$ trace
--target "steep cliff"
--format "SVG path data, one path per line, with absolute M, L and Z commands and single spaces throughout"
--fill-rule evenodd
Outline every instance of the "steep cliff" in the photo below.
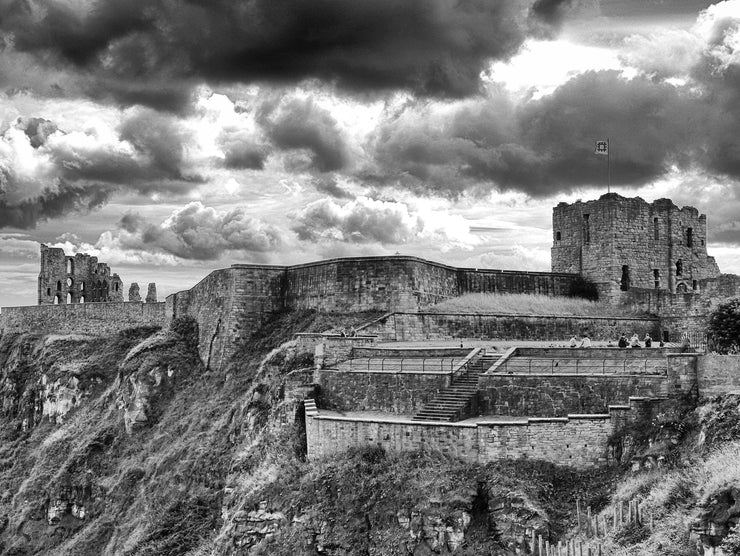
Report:
M 605 470 L 586 474 L 537 462 L 506 462 L 484 466 L 465 464 L 438 453 L 391 454 L 375 449 L 358 450 L 329 461 L 305 462 L 302 399 L 316 394 L 312 381 L 312 358 L 291 341 L 294 332 L 323 330 L 339 325 L 348 327 L 370 319 L 368 315 L 319 315 L 308 311 L 277 316 L 246 341 L 224 371 L 206 371 L 198 356 L 195 322 L 177 319 L 167 331 L 153 328 L 132 329 L 107 338 L 71 335 L 12 334 L 0 339 L 0 554 L 98 555 L 315 554 L 331 555 L 520 554 L 534 531 L 553 541 L 575 534 L 575 501 L 607 511 L 615 482 L 623 474 L 622 495 L 633 485 L 652 483 L 643 476 L 684 472 L 687 466 L 707 465 L 712 453 L 737 435 L 738 399 L 715 400 L 695 413 L 692 432 L 679 435 L 656 433 L 621 443 L 640 456 L 639 441 L 661 439 L 670 457 L 661 471 Z M 734 474 L 726 482 L 708 483 L 689 503 L 670 507 L 688 521 L 682 546 L 690 555 L 700 534 L 706 546 L 731 545 L 737 519 Z M 648 534 L 613 536 L 613 548 L 631 554 L 662 554 Z M 690 462 L 679 454 L 695 449 L 696 455 Z M 643 496 L 647 485 L 629 491 Z

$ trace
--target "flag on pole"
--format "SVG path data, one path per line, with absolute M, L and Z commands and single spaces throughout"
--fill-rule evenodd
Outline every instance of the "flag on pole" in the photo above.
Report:
M 609 144 L 608 140 L 597 140 L 595 144 L 595 149 L 594 154 L 608 156 L 609 154 Z

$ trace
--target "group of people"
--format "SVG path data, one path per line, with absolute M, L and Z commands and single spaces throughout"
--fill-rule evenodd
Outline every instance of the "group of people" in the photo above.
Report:
M 643 347 L 640 342 L 639 336 L 635 332 L 632 337 L 628 340 L 625 334 L 621 334 L 617 344 L 619 348 L 639 348 Z M 643 340 L 645 349 L 652 347 L 652 339 L 649 333 L 646 333 Z M 661 343 L 661 348 L 662 346 L 662 340 Z
M 636 333 L 628 340 L 625 334 L 621 334 L 617 344 L 619 348 L 641 348 L 643 347 L 648 348 L 652 347 L 653 341 L 649 333 L 646 333 L 642 343 L 639 337 Z M 570 348 L 587 348 L 591 347 L 591 341 L 588 335 L 584 334 L 580 342 L 580 344 L 575 335 L 571 338 L 569 344 Z M 611 340 L 606 347 L 612 346 Z M 660 347 L 663 347 L 663 341 L 660 342 Z

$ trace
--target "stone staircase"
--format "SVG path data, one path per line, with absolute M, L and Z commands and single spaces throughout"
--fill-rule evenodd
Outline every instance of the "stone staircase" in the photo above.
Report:
M 463 371 L 461 375 L 456 378 L 449 387 L 439 392 L 436 397 L 429 402 L 412 418 L 416 421 L 439 421 L 450 422 L 460 420 L 467 413 L 471 411 L 471 406 L 478 391 L 478 377 L 490 368 L 499 358 L 500 354 L 484 354 L 468 365 L 467 371 Z

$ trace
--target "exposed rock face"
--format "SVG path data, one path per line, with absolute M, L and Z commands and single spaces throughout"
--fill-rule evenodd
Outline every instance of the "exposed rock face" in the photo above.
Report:
M 134 282 L 130 286 L 128 296 L 128 302 L 141 302 L 140 289 L 138 283 Z
M 146 303 L 156 303 L 157 301 L 157 297 L 156 284 L 154 283 L 149 283 L 148 286 L 146 298 Z
M 457 510 L 451 516 L 434 513 L 428 514 L 416 511 L 408 513 L 403 511 L 397 513 L 397 519 L 400 526 L 408 531 L 411 538 L 418 543 L 425 545 L 434 552 L 448 551 L 453 552 L 461 546 L 465 538 L 465 534 L 471 521 L 471 517 L 469 513 L 463 510 Z
M 699 518 L 692 526 L 692 535 L 696 540 L 697 548 L 706 556 L 730 556 L 720 546 L 727 535 L 740 520 L 740 486 L 734 486 L 715 493 L 706 503 L 704 511 L 700 514 Z
M 271 540 L 282 525 L 287 522 L 286 516 L 281 512 L 269 512 L 267 500 L 259 503 L 259 510 L 247 512 L 243 510 L 236 513 L 233 518 L 234 526 L 234 545 L 239 548 L 252 546 L 263 540 Z
M 82 391 L 80 389 L 80 380 L 75 376 L 71 376 L 65 380 L 61 377 L 52 382 L 45 373 L 41 378 L 41 384 L 42 416 L 48 417 L 49 421 L 59 424 L 63 422 L 64 416 L 81 402 Z

